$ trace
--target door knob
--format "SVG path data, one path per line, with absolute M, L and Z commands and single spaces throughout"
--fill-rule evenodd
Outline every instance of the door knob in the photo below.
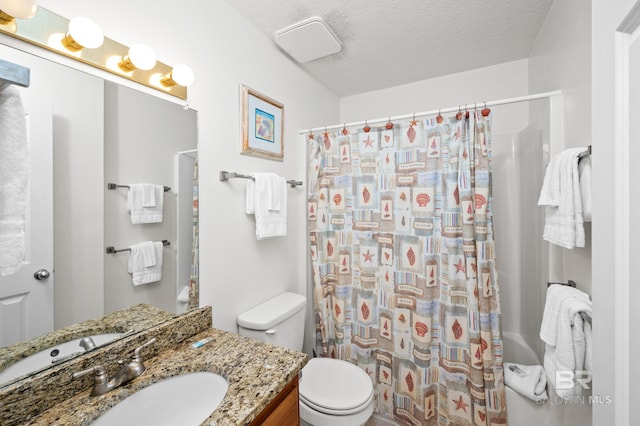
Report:
M 34 273 L 34 278 L 37 280 L 45 280 L 50 277 L 50 273 L 48 270 L 44 269 L 40 269 Z

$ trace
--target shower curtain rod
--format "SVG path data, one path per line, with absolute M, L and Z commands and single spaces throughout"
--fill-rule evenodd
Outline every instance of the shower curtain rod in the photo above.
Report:
M 555 91 L 545 92 L 541 93 L 492 101 L 461 105 L 453 107 L 435 109 L 435 110 L 381 118 L 328 126 L 324 126 L 303 130 L 299 130 L 299 134 L 306 134 L 310 132 L 325 130 L 340 129 L 344 127 L 360 126 L 361 125 L 379 123 L 385 123 L 389 121 L 393 121 L 404 120 L 416 117 L 429 116 L 438 114 L 456 112 L 460 110 L 470 110 L 473 104 L 473 108 L 497 106 L 507 104 L 523 102 L 552 97 L 563 93 L 560 89 Z

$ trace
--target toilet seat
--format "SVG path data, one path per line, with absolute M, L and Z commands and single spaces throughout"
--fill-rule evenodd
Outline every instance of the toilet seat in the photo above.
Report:
M 373 386 L 370 378 L 362 369 L 346 361 L 329 358 L 312 358 L 302 370 L 302 377 L 299 388 L 300 399 L 302 403 L 319 412 L 331 415 L 348 415 L 360 412 L 368 407 L 373 398 Z

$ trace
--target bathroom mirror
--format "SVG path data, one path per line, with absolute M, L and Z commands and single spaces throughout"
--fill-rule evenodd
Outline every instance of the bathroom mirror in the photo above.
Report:
M 194 231 L 193 203 L 194 169 L 197 157 L 197 112 L 183 106 L 8 46 L 4 38 L 0 38 L 0 59 L 30 68 L 31 85 L 20 89 L 27 111 L 42 111 L 46 113 L 28 115 L 31 126 L 41 129 L 49 128 L 53 170 L 46 186 L 31 185 L 32 196 L 52 200 L 53 256 L 49 280 L 38 281 L 39 285 L 50 287 L 48 299 L 53 306 L 52 320 L 45 321 L 44 328 L 32 333 L 22 327 L 22 323 L 36 322 L 29 315 L 41 313 L 34 308 L 7 307 L 17 299 L 0 294 L 0 309 L 4 323 L 0 327 L 5 338 L 0 347 L 29 342 L 34 349 L 47 349 L 51 331 L 70 328 L 77 324 L 92 321 L 139 304 L 146 304 L 171 316 L 186 311 L 187 304 L 177 300 L 182 292 L 183 299 L 190 279 L 192 250 L 191 242 Z M 135 183 L 152 183 L 170 187 L 163 195 L 163 222 L 140 225 L 132 224 L 127 208 L 127 188 L 119 186 L 112 190 L 107 189 L 108 183 L 126 186 Z M 128 248 L 141 241 L 168 241 L 163 250 L 162 277 L 160 281 L 134 287 L 128 268 Z M 147 327 L 167 319 L 162 315 L 140 326 Z M 0 367 L 12 363 L 2 357 L 0 348 Z M 139 326 L 117 332 L 140 331 Z M 32 164 L 32 173 L 44 170 Z M 110 245 L 116 252 L 110 255 L 106 250 Z M 22 268 L 37 268 L 34 263 Z M 29 269 L 27 275 L 32 276 L 35 272 Z

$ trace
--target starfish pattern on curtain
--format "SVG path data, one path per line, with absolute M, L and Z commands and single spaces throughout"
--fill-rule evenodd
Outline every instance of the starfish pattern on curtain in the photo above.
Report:
M 308 136 L 309 169 L 307 214 L 313 275 L 314 311 L 316 323 L 316 351 L 319 355 L 347 360 L 359 366 L 370 375 L 375 391 L 375 411 L 381 415 L 414 425 L 507 425 L 502 353 L 501 321 L 492 221 L 491 158 L 491 118 L 475 111 L 470 120 L 462 114 L 446 119 L 441 117 L 395 123 L 379 128 L 351 129 Z

